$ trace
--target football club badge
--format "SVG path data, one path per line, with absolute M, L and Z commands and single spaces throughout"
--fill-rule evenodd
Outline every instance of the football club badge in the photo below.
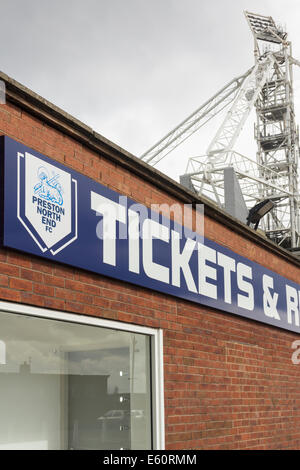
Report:
M 18 153 L 18 218 L 44 254 L 48 249 L 54 255 L 59 252 L 71 243 L 77 239 L 77 181 L 67 172 L 27 152 L 24 154 Z

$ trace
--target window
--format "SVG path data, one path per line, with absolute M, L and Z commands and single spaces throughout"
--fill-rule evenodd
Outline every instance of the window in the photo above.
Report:
M 163 448 L 163 412 L 161 331 L 81 316 L 67 314 L 0 302 L 0 428 L 0 449 L 140 449 Z

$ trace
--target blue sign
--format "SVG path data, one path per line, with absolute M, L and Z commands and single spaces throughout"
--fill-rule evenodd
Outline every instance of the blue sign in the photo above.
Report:
M 300 332 L 300 285 L 295 283 L 232 251 L 195 233 L 165 217 L 141 205 L 7 137 L 1 137 L 2 178 L 4 182 L 3 195 L 3 245 L 18 250 L 164 293 L 210 307 L 295 332 Z

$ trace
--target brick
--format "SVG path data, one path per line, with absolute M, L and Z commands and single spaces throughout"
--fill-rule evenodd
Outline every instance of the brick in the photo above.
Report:
M 9 284 L 10 288 L 19 290 L 23 290 L 28 292 L 32 291 L 32 282 L 27 280 L 22 279 L 10 278 Z
M 71 301 L 75 300 L 75 293 L 71 291 L 66 289 L 56 288 L 55 291 L 55 297 L 60 298 L 58 299 L 71 300 Z
M 66 279 L 65 282 L 65 288 L 68 289 L 76 291 L 85 292 L 85 285 L 79 281 L 71 280 Z
M 94 304 L 101 307 L 108 308 L 108 307 L 110 304 L 109 300 L 98 296 L 94 296 Z
M 6 250 L 2 249 L 0 249 L 0 262 L 2 262 L 6 261 L 7 257 L 7 254 Z
M 11 289 L 0 287 L 0 299 L 3 300 L 9 300 L 15 302 L 19 302 L 21 301 L 21 297 L 20 292 Z
M 31 268 L 32 264 L 31 260 L 26 255 L 26 257 L 20 254 L 17 254 L 13 252 L 9 252 L 7 255 L 7 262 L 10 264 L 25 267 Z
M 88 304 L 92 304 L 93 302 L 93 296 L 81 293 L 76 293 L 75 296 L 75 300 L 78 302 Z
M 0 286 L 7 287 L 8 287 L 9 280 L 8 282 L 8 276 L 4 275 L 1 274 L 0 277 Z
M 96 285 L 85 284 L 84 287 L 84 292 L 88 293 L 89 294 L 95 295 L 99 295 L 100 291 L 100 287 L 94 286 Z
M 47 285 L 64 288 L 65 286 L 65 279 L 58 276 L 56 276 L 44 274 L 44 283 Z
M 43 274 L 40 272 L 22 268 L 20 273 L 20 277 L 24 279 L 25 279 L 41 283 L 43 282 Z
M 45 264 L 47 263 L 45 260 L 38 262 L 34 260 L 33 262 L 32 260 L 32 267 L 34 270 L 41 271 L 44 273 L 47 273 L 52 274 L 53 270 L 53 266 L 49 263 L 50 264 Z
M 74 273 L 72 269 L 72 268 L 61 266 L 56 266 L 54 267 L 54 271 L 53 273 L 55 276 L 62 277 L 70 279 L 73 279 L 74 277 Z
M 47 308 L 49 308 L 57 310 L 64 310 L 65 306 L 65 304 L 64 300 L 57 299 L 53 298 L 45 298 L 44 301 L 44 306 Z
M 0 273 L 9 275 L 10 276 L 19 276 L 20 270 L 20 268 L 19 267 L 4 263 L 0 262 Z
M 54 287 L 41 284 L 34 284 L 33 289 L 34 292 L 41 295 L 49 297 L 53 297 L 54 295 Z
M 33 305 L 41 307 L 45 306 L 44 305 L 44 300 L 43 296 L 38 295 L 30 292 L 24 292 L 24 291 L 20 293 L 21 297 L 21 302 L 25 303 L 26 304 Z
M 100 307 L 93 305 L 83 305 L 82 308 L 83 308 L 83 312 L 84 314 L 94 316 L 101 317 L 109 319 L 116 318 L 116 316 L 115 312 L 110 311 Z
M 83 314 L 84 312 L 84 306 L 81 304 L 76 302 L 66 301 L 65 304 L 65 309 L 71 312 L 73 312 Z
M 83 163 L 79 161 L 71 156 L 67 155 L 65 155 L 64 161 L 65 165 L 69 166 L 75 170 L 79 172 L 82 172 L 83 170 Z

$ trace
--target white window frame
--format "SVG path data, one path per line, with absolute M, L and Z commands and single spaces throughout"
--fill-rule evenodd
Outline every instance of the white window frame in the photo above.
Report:
M 86 315 L 69 313 L 37 307 L 34 307 L 23 304 L 0 301 L 0 312 L 33 316 L 47 319 L 58 320 L 85 325 L 95 326 L 146 335 L 150 336 L 151 340 L 151 361 L 152 401 L 152 418 L 153 450 L 165 450 L 165 444 L 164 406 L 164 387 L 163 364 L 163 330 L 146 327 L 142 326 L 94 317 Z

